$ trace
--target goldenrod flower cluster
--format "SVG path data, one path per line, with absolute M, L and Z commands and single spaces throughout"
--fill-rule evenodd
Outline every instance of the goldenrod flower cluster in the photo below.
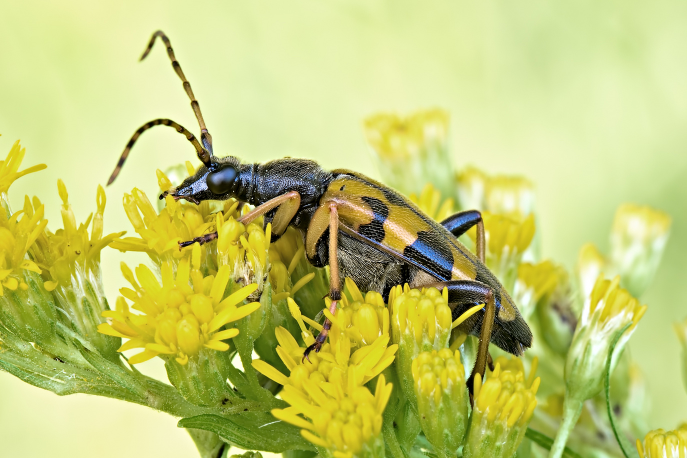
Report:
M 331 317 L 336 324 L 329 341 L 318 353 L 311 353 L 306 360 L 303 356 L 306 347 L 301 347 L 292 334 L 282 327 L 276 329 L 278 342 L 277 353 L 290 372 L 288 377 L 269 364 L 261 360 L 255 360 L 252 364 L 255 369 L 284 387 L 281 397 L 290 404 L 290 408 L 273 410 L 273 415 L 277 418 L 300 427 L 304 437 L 330 455 L 336 457 L 376 457 L 384 454 L 384 442 L 381 436 L 382 416 L 393 386 L 385 383 L 384 375 L 378 377 L 374 396 L 364 385 L 376 377 L 393 362 L 398 345 L 389 345 L 388 330 L 385 335 L 378 327 L 375 338 L 367 333 L 371 341 L 367 342 L 363 339 L 353 341 L 349 336 L 362 337 L 361 332 L 350 319 L 351 315 L 371 304 L 356 301 L 340 309 Z M 312 334 L 307 331 L 297 304 L 289 298 L 290 307 L 294 316 L 303 330 L 303 337 L 307 346 L 315 342 Z M 358 304 L 357 310 L 346 313 L 345 309 L 352 309 Z M 317 328 L 317 324 L 305 318 Z M 360 347 L 352 352 L 355 345 Z
M 5 160 L 0 163 L 0 307 L 0 323 L 7 334 L 0 333 L 0 340 L 7 342 L 17 337 L 53 352 L 60 352 L 71 357 L 78 357 L 68 343 L 69 339 L 86 339 L 108 358 L 115 358 L 116 340 L 98 334 L 96 328 L 104 320 L 100 314 L 108 308 L 100 276 L 100 252 L 124 233 L 103 235 L 103 218 L 106 201 L 103 189 L 99 186 L 96 199 L 97 211 L 79 225 L 68 199 L 65 183 L 58 179 L 57 190 L 63 204 L 61 208 L 62 228 L 53 233 L 48 228 L 44 206 L 38 198 L 25 196 L 22 210 L 15 212 L 11 210 L 8 192 L 13 182 L 26 174 L 43 170 L 46 166 L 42 164 L 19 171 L 25 152 L 16 141 Z
M 129 339 L 118 351 L 140 348 L 145 350 L 129 358 L 129 363 L 138 364 L 159 355 L 172 355 L 179 364 L 186 365 L 191 357 L 196 357 L 203 348 L 219 351 L 229 350 L 229 345 L 223 341 L 239 335 L 239 330 L 235 328 L 220 330 L 224 325 L 237 321 L 258 309 L 260 304 L 255 302 L 237 307 L 258 287 L 254 284 L 244 287 L 223 299 L 230 275 L 229 266 L 223 266 L 216 275 L 203 276 L 196 262 L 192 270 L 188 259 L 182 259 L 174 275 L 171 264 L 162 264 L 161 284 L 151 270 L 145 265 L 138 266 L 135 277 L 126 264 L 122 264 L 122 271 L 132 288 L 122 288 L 122 294 L 133 303 L 131 307 L 143 314 L 132 314 L 124 296 L 118 299 L 116 310 L 103 312 L 104 316 L 112 319 L 111 323 L 104 323 L 99 326 L 99 331 L 106 334 Z
M 414 202 L 431 215 L 440 219 L 447 217 L 447 211 L 478 210 L 482 212 L 486 238 L 486 264 L 511 294 L 533 332 L 533 348 L 525 352 L 525 365 L 531 365 L 534 358 L 540 357 L 543 378 L 538 394 L 545 405 L 559 407 L 548 409 L 541 419 L 534 418 L 535 428 L 559 436 L 551 456 L 560 456 L 569 434 L 576 424 L 563 419 L 565 413 L 566 385 L 584 386 L 593 400 L 586 404 L 577 427 L 581 434 L 571 436 L 572 448 L 582 454 L 595 455 L 614 446 L 608 443 L 613 437 L 606 434 L 597 441 L 581 441 L 580 437 L 600 437 L 599 428 L 610 428 L 606 421 L 605 399 L 598 393 L 612 339 L 625 322 L 633 323 L 620 340 L 615 353 L 619 355 L 645 309 L 633 300 L 647 288 L 659 262 L 669 233 L 670 217 L 657 210 L 636 205 L 623 205 L 618 209 L 611 236 L 611 252 L 606 258 L 591 243 L 582 248 L 576 271 L 571 274 L 561 264 L 541 258 L 533 185 L 528 179 L 518 176 L 492 175 L 474 166 L 461 167 L 449 182 L 437 179 L 446 168 L 445 162 L 427 160 L 425 182 L 433 183 L 422 190 L 411 172 L 397 172 L 392 158 L 408 158 L 406 142 L 393 142 L 403 131 L 395 119 L 414 120 L 412 116 L 394 118 L 387 115 L 371 119 L 366 127 L 369 141 L 379 153 L 382 177 L 399 190 L 413 196 Z M 619 397 L 613 401 L 622 407 L 620 424 L 637 428 L 639 424 L 634 419 L 642 416 L 644 407 L 640 400 L 645 398 L 643 385 L 632 382 L 631 371 L 638 371 L 626 356 L 622 365 L 613 357 L 614 381 Z M 459 328 L 452 331 L 452 350 L 460 347 L 463 360 L 471 363 L 476 347 L 475 339 L 460 334 Z M 406 375 L 409 370 L 401 343 L 396 366 L 406 368 L 397 372 L 406 398 L 415 399 Z M 475 247 L 476 231 L 473 227 L 461 241 L 471 248 Z M 594 357 L 582 358 L 580 348 L 594 349 Z M 394 335 L 394 307 L 392 301 L 391 306 L 392 339 Z M 620 281 L 607 281 L 620 274 Z M 386 133 L 369 132 L 386 128 Z
M 51 231 L 45 217 L 46 209 L 38 197 L 25 197 L 20 211 L 12 212 L 7 191 L 16 179 L 45 168 L 43 164 L 20 170 L 25 151 L 16 143 L 0 166 L 0 368 L 28 382 L 60 394 L 89 393 L 144 404 L 182 418 L 179 425 L 206 438 L 196 442 L 203 457 L 222 442 L 245 449 L 283 453 L 299 450 L 332 458 L 484 457 L 543 456 L 539 445 L 551 448 L 550 456 L 561 457 L 566 445 L 586 457 L 614 447 L 600 407 L 607 407 L 599 395 L 608 366 L 614 371 L 615 403 L 622 407 L 620 423 L 639 435 L 630 417 L 642 414 L 643 385 L 636 366 L 620 353 L 647 309 L 636 297 L 647 288 L 665 247 L 671 218 L 648 207 L 625 205 L 618 210 L 611 235 L 611 253 L 606 258 L 592 244 L 582 248 L 575 276 L 560 264 L 540 257 L 533 184 L 523 177 L 488 174 L 470 165 L 455 172 L 449 156 L 448 113 L 435 108 L 406 116 L 380 114 L 365 120 L 365 136 L 378 157 L 384 182 L 404 192 L 428 216 L 440 222 L 460 210 L 481 210 L 486 242 L 485 263 L 515 300 L 534 335 L 533 348 L 517 359 L 491 345 L 486 374 L 470 378 L 479 338 L 464 334 L 464 320 L 483 312 L 484 303 L 450 304 L 448 290 L 397 285 L 384 292 L 362 291 L 349 279 L 344 279 L 343 297 L 334 304 L 328 297 L 329 268 L 316 268 L 307 262 L 301 231 L 292 227 L 275 236 L 263 217 L 247 222 L 248 205 L 232 199 L 191 204 L 168 195 L 156 204 L 138 187 L 123 195 L 123 205 L 134 232 L 104 234 L 105 190 L 97 187 L 95 211 L 80 224 L 70 203 L 66 183 L 57 181 L 62 227 Z M 100 258 L 105 247 L 148 254 L 148 262 L 133 268 L 122 262 L 121 269 L 125 282 L 112 310 L 103 292 Z M 652 431 L 638 447 L 641 457 L 685 455 L 684 427 L 672 432 Z M 164 192 L 195 171 L 191 163 L 156 174 L 160 189 Z M 136 366 L 157 357 L 164 361 L 169 384 L 141 374 Z M 212 240 L 180 249 L 180 243 L 217 232 Z M 476 226 L 460 239 L 472 250 L 477 240 Z M 306 352 L 320 332 L 328 332 L 319 351 Z M 492 332 L 507 336 L 509 323 L 498 321 Z M 682 343 L 687 341 L 684 324 L 675 326 Z M 545 435 L 556 436 L 554 441 L 537 440 Z

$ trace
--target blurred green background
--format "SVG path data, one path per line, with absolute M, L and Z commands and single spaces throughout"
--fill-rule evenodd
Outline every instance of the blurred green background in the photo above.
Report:
M 655 206 L 673 215 L 673 232 L 656 280 L 642 299 L 650 308 L 629 346 L 645 374 L 654 406 L 646 415 L 652 428 L 676 428 L 678 420 L 687 420 L 687 397 L 680 378 L 679 346 L 670 324 L 687 315 L 687 215 L 685 205 L 687 191 L 687 3 L 674 0 L 636 1 L 445 1 L 365 0 L 211 2 L 147 1 L 92 2 L 67 0 L 0 3 L 0 151 L 3 157 L 18 137 L 27 148 L 26 166 L 45 161 L 50 168 L 18 181 L 10 194 L 17 209 L 25 193 L 38 195 L 45 203 L 49 220 L 60 220 L 55 180 L 64 178 L 78 216 L 83 219 L 95 208 L 95 186 L 105 183 L 125 143 L 136 128 L 150 119 L 166 116 L 195 129 L 193 113 L 161 46 L 142 64 L 136 62 L 152 32 L 160 27 L 167 33 L 200 101 L 218 155 L 234 154 L 253 162 L 284 156 L 315 158 L 328 168 L 349 167 L 378 177 L 362 135 L 361 119 L 376 111 L 406 111 L 438 105 L 451 113 L 451 149 L 457 165 L 471 163 L 491 172 L 525 175 L 535 182 L 543 254 L 572 268 L 580 245 L 590 240 L 606 250 L 615 207 L 627 201 Z M 172 418 L 138 406 L 80 395 L 60 399 L 0 373 L 0 456 L 195 457 L 193 444 Z M 154 170 L 194 158 L 193 149 L 175 133 L 161 128 L 143 135 L 118 181 L 108 189 L 109 204 L 105 222 L 108 232 L 131 228 L 121 207 L 121 194 L 137 185 L 152 195 L 157 191 Z M 103 255 L 107 291 L 112 302 L 122 282 L 117 266 L 123 258 L 134 264 L 145 259 L 108 250 Z

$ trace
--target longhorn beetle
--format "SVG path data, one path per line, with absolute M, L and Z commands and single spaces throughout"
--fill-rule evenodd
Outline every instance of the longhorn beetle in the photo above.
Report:
M 481 214 L 477 211 L 462 211 L 437 224 L 413 203 L 397 192 L 359 173 L 343 169 L 327 171 L 311 160 L 289 158 L 273 160 L 263 164 L 247 164 L 232 156 L 218 157 L 213 155 L 212 138 L 206 126 L 197 100 L 175 56 L 169 40 L 162 31 L 156 31 L 150 40 L 141 60 L 148 55 L 158 37 L 164 42 L 173 67 L 183 84 L 200 127 L 200 142 L 189 130 L 169 119 L 156 119 L 141 126 L 129 140 L 107 184 L 113 183 L 135 142 L 143 132 L 157 125 L 172 126 L 193 145 L 203 166 L 192 176 L 187 178 L 177 187 L 163 192 L 160 199 L 168 195 L 197 204 L 205 200 L 222 200 L 233 198 L 256 207 L 239 219 L 244 225 L 263 215 L 265 224 L 272 222 L 272 241 L 277 240 L 291 225 L 303 234 L 307 260 L 316 267 L 330 266 L 330 310 L 333 314 L 341 297 L 341 277 L 350 277 L 362 291 L 377 291 L 387 298 L 392 286 L 407 283 L 412 287 L 447 288 L 454 319 L 472 306 L 484 304 L 483 308 L 460 325 L 460 330 L 480 337 L 477 359 L 467 386 L 472 393 L 472 380 L 477 372 L 482 376 L 490 359 L 488 349 L 489 341 L 517 356 L 532 344 L 532 333 L 508 293 L 485 265 L 485 236 Z M 474 225 L 477 231 L 475 256 L 456 239 Z M 304 359 L 312 351 L 320 351 L 332 323 L 326 318 L 324 325 L 314 344 L 305 350 Z M 217 231 L 180 243 L 180 249 L 195 243 L 205 244 L 217 238 Z

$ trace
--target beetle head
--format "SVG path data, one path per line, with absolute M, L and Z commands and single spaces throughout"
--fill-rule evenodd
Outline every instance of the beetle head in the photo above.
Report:
M 236 197 L 240 186 L 241 163 L 238 159 L 230 156 L 221 158 L 217 158 L 212 156 L 208 164 L 200 167 L 195 174 L 187 178 L 178 186 L 162 193 L 160 196 L 161 201 L 168 194 L 175 198 L 176 200 L 183 199 L 197 204 L 205 200 L 224 200 L 232 197 Z

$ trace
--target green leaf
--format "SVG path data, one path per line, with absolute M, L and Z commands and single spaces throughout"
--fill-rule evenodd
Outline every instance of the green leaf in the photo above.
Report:
M 638 453 L 625 437 L 619 434 L 612 411 L 610 396 L 610 384 L 611 366 L 613 353 L 618 342 L 623 334 L 633 323 L 628 323 L 625 327 L 618 332 L 615 337 L 610 348 L 606 363 L 605 374 L 605 391 L 607 410 L 611 426 L 619 446 L 623 454 L 627 458 L 639 458 Z
M 178 422 L 178 427 L 200 429 L 213 432 L 229 443 L 243 449 L 264 451 L 276 453 L 281 453 L 288 450 L 307 450 L 316 451 L 315 447 L 301 436 L 299 428 L 284 422 L 277 420 L 270 414 L 262 412 L 246 412 L 224 417 L 208 414 L 185 418 Z
M 76 340 L 72 343 L 79 351 L 84 359 L 101 374 L 107 377 L 119 386 L 125 389 L 135 396 L 145 400 L 147 390 L 144 382 L 138 378 L 138 376 L 121 365 L 116 364 L 100 355 L 97 351 L 94 351 L 86 347 Z
M 539 432 L 528 427 L 524 436 L 529 439 L 543 448 L 547 450 L 550 450 L 553 444 L 553 440 L 547 436 Z M 563 456 L 569 458 L 580 458 L 582 457 L 567 447 L 565 447 L 563 452 Z

